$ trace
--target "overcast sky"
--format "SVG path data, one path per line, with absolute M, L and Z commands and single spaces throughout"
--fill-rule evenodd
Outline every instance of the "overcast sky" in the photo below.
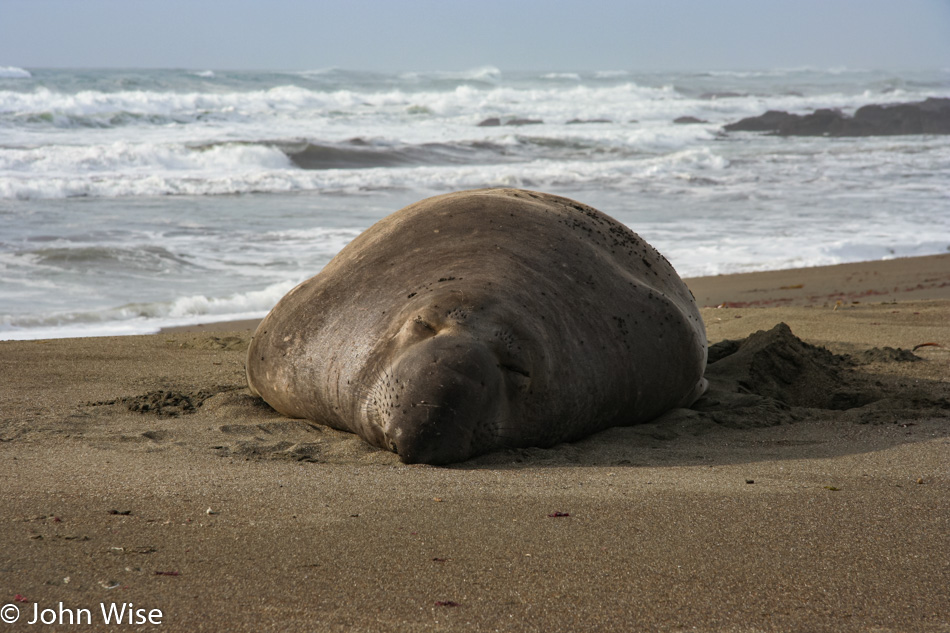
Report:
M 950 0 L 429 0 L 0 0 L 0 66 L 39 67 L 178 67 L 198 69 L 312 69 L 332 67 L 371 70 L 449 70 L 491 65 L 507 70 L 653 70 L 769 68 L 950 69 Z

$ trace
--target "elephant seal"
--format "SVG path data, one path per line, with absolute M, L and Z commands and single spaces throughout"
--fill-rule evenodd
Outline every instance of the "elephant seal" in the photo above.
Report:
M 706 339 L 704 326 L 692 294 L 665 258 L 627 227 L 590 207 L 562 197 L 514 189 L 483 189 L 442 195 L 417 202 L 377 222 L 346 246 L 320 273 L 297 286 L 281 299 L 258 327 L 249 346 L 246 369 L 249 388 L 282 414 L 353 432 L 375 446 L 395 451 L 404 463 L 454 463 L 500 448 L 552 445 L 578 439 L 609 427 L 645 422 L 673 408 L 691 405 L 705 390 Z

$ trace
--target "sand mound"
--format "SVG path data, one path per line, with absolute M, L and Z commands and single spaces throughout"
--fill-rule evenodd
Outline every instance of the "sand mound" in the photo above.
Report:
M 934 390 L 891 380 L 885 383 L 878 376 L 858 372 L 853 367 L 883 362 L 907 362 L 923 360 L 905 350 L 873 348 L 855 355 L 836 355 L 824 348 L 809 344 L 796 337 L 784 322 L 767 331 L 759 331 L 740 341 L 727 340 L 712 346 L 706 374 L 711 386 L 706 395 L 692 406 L 692 410 L 706 415 L 717 423 L 740 428 L 777 424 L 807 417 L 822 417 L 822 412 L 847 411 L 860 422 L 862 412 L 874 418 L 873 413 L 882 408 L 901 409 L 903 415 L 930 416 L 950 408 L 948 397 L 933 396 Z
M 706 378 L 721 388 L 770 398 L 791 406 L 837 409 L 843 408 L 839 399 L 841 386 L 846 383 L 842 370 L 847 363 L 846 358 L 833 354 L 824 348 L 811 345 L 795 337 L 784 322 L 767 331 L 757 331 L 742 342 L 726 341 L 727 354 L 717 351 L 714 362 L 707 366 Z
M 854 363 L 858 365 L 867 365 L 880 362 L 916 362 L 925 360 L 908 350 L 886 346 L 882 348 L 876 347 L 851 356 Z

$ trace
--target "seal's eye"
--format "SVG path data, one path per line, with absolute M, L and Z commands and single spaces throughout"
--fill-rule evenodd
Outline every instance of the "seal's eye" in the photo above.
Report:
M 530 378 L 530 373 L 525 369 L 517 365 L 510 363 L 500 363 L 499 367 L 509 372 L 512 372 L 521 376 L 525 378 Z
M 434 337 L 438 334 L 440 329 L 437 325 L 439 321 L 428 318 L 424 314 L 408 318 L 403 324 L 396 336 L 396 344 L 399 346 L 406 345 L 410 345 L 430 339 Z
M 513 397 L 517 394 L 526 392 L 530 389 L 531 381 L 530 373 L 522 364 L 516 364 L 509 361 L 499 363 L 499 368 L 503 371 L 504 383 L 506 384 L 509 395 Z

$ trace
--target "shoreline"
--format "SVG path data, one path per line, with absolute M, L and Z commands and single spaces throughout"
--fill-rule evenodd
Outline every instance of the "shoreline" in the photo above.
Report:
M 950 253 L 943 254 L 847 263 L 833 265 L 683 278 L 701 308 L 716 307 L 744 308 L 752 307 L 806 306 L 821 307 L 876 302 L 941 299 L 950 299 Z M 158 333 L 253 331 L 261 319 L 244 319 L 162 328 Z
M 699 307 L 718 307 L 833 306 L 839 302 L 843 304 L 936 298 L 950 298 L 950 280 L 946 272 L 950 267 L 950 253 L 809 267 L 725 274 L 696 277 L 685 277 L 684 281 L 693 292 Z M 195 316 L 205 322 L 158 327 L 154 330 L 141 332 L 99 332 L 92 334 L 79 334 L 75 331 L 63 336 L 14 337 L 8 340 L 55 340 L 73 338 L 99 338 L 117 336 L 134 336 L 181 332 L 234 332 L 253 331 L 263 317 L 216 320 L 212 317 Z M 127 322 L 117 320 L 114 327 L 120 327 Z
M 710 342 L 737 340 L 786 322 L 796 337 L 850 358 L 829 356 L 788 338 L 755 354 L 755 365 L 794 382 L 810 372 L 821 389 L 845 397 L 828 409 L 770 400 L 718 410 L 682 409 L 648 424 L 611 429 L 574 443 L 543 449 L 507 450 L 448 467 L 410 466 L 348 434 L 302 420 L 284 418 L 249 394 L 244 379 L 244 359 L 251 330 L 205 326 L 150 335 L 0 342 L 0 478 L 5 484 L 0 513 L 0 603 L 17 606 L 25 622 L 36 609 L 92 609 L 115 603 L 161 611 L 163 631 L 258 631 L 263 629 L 391 632 L 568 630 L 641 631 L 950 631 L 950 322 L 950 254 L 929 257 L 687 280 L 702 306 L 701 310 Z

